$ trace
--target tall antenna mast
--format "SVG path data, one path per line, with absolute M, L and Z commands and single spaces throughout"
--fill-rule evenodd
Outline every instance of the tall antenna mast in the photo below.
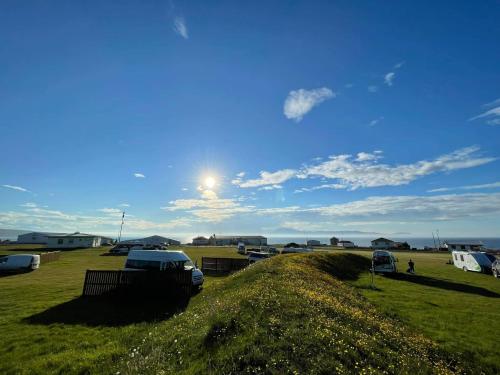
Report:
M 436 232 L 438 240 L 439 248 L 438 250 L 442 249 L 441 248 L 441 244 L 439 234 L 439 229 L 437 229 Z
M 119 243 L 121 242 L 121 238 L 123 225 L 124 223 L 125 211 L 123 211 L 122 215 L 122 219 L 120 229 L 118 240 L 118 244 Z
M 433 241 L 434 245 L 434 248 L 437 249 L 436 244 L 435 235 L 434 237 L 434 232 L 432 232 Z

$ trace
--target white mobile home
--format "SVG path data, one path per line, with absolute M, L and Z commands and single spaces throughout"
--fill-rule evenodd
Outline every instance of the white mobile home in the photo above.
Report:
M 337 246 L 345 248 L 354 248 L 355 246 L 355 245 L 352 241 L 344 240 L 340 240 L 342 241 L 338 241 Z
M 395 247 L 395 242 L 391 240 L 384 238 L 378 238 L 376 239 L 371 241 L 371 245 L 372 249 L 377 250 L 387 250 Z
M 157 245 L 157 246 L 166 244 L 167 245 L 180 245 L 180 241 L 179 241 L 161 236 L 157 235 L 152 236 L 140 239 L 129 240 L 123 241 L 120 243 L 127 244 L 136 244 L 153 245 Z
M 64 248 L 68 249 L 73 248 L 88 248 L 99 247 L 101 244 L 101 236 L 99 235 L 87 234 L 78 232 L 74 232 L 76 233 L 57 235 L 52 235 L 48 236 L 48 240 L 47 247 L 53 249 L 60 248 Z
M 55 235 L 62 235 L 65 233 L 60 233 L 40 232 L 29 232 L 31 233 L 27 233 L 19 235 L 18 234 L 17 242 L 21 244 L 47 244 L 48 242 L 48 236 Z

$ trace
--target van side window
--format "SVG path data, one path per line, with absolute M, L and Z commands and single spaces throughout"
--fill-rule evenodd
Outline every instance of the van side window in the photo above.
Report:
M 463 263 L 464 259 L 463 255 L 460 255 L 460 258 Z

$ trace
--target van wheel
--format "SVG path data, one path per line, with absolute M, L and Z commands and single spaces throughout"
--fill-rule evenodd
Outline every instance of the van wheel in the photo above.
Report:
M 468 270 L 466 266 L 463 266 L 463 271 L 465 272 L 469 271 Z
M 495 278 L 499 278 L 499 274 L 497 270 L 493 270 L 493 275 Z

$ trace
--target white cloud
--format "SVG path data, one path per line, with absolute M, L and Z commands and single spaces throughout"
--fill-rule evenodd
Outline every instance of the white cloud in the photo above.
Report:
M 298 122 L 302 120 L 303 116 L 307 114 L 314 107 L 320 104 L 326 100 L 335 97 L 336 95 L 331 89 L 324 87 L 322 88 L 308 90 L 302 89 L 290 91 L 285 101 L 283 110 L 285 115 L 288 119 L 292 119 Z
M 486 119 L 486 123 L 489 125 L 500 125 L 500 98 L 490 103 L 485 104 L 483 107 L 487 108 L 491 108 L 490 109 L 480 114 L 469 119 L 469 121 L 471 121 L 479 119 Z
M 134 173 L 134 176 L 137 178 L 145 178 L 145 175 L 141 173 Z
M 239 172 L 236 176 L 240 178 L 243 178 L 245 176 L 245 172 L 241 171 L 243 172 Z
M 296 193 L 309 192 L 318 190 L 327 189 L 344 189 L 348 188 L 348 186 L 343 184 L 339 184 L 335 183 L 336 184 L 324 184 L 317 186 L 316 186 L 309 188 L 303 188 L 297 189 L 293 192 Z
M 402 67 L 405 63 L 405 61 L 402 61 L 394 65 L 394 69 L 398 69 Z
M 275 185 L 270 185 L 264 186 L 258 189 L 259 190 L 271 190 L 282 189 L 282 186 L 278 184 L 273 184 Z
M 121 209 L 113 208 L 102 208 L 97 210 L 97 211 L 102 212 L 106 214 L 115 215 L 119 214 L 120 215 L 122 214 L 122 210 Z
M 368 126 L 374 126 L 379 123 L 379 122 L 383 120 L 384 117 L 380 117 L 378 118 L 373 120 L 369 122 Z
M 377 92 L 378 90 L 378 86 L 374 85 L 372 85 L 368 86 L 368 92 L 373 93 Z
M 1 186 L 8 189 L 10 189 L 23 192 L 29 192 L 29 190 L 25 188 L 18 186 L 4 184 L 4 185 Z
M 118 206 L 122 207 L 130 207 L 130 204 L 126 203 L 123 203 Z
M 38 207 L 37 206 L 37 204 L 32 202 L 27 202 L 23 204 L 21 204 L 21 207 L 32 208 Z
M 384 83 L 389 86 L 392 86 L 395 77 L 395 73 L 394 72 L 390 72 L 386 74 L 384 78 Z
M 348 83 L 344 85 L 345 88 L 349 88 L 348 89 L 353 87 L 355 85 L 352 83 Z
M 236 179 L 231 182 L 240 187 L 244 188 L 257 187 L 269 185 L 277 185 L 282 183 L 296 176 L 297 171 L 292 169 L 286 169 L 274 172 L 260 171 L 260 178 L 256 179 L 251 179 L 244 181 L 241 179 Z
M 186 187 L 184 187 L 180 190 L 185 191 L 187 191 L 190 190 Z
M 428 190 L 428 192 L 444 192 L 456 190 L 472 190 L 485 189 L 500 188 L 500 182 L 494 182 L 494 183 L 472 185 L 470 185 L 455 187 L 447 187 L 439 188 Z
M 173 28 L 176 33 L 185 39 L 189 38 L 188 30 L 185 19 L 182 17 L 175 17 L 174 22 L 174 24 Z
M 378 150 L 372 153 L 360 152 L 355 158 L 351 155 L 331 155 L 328 160 L 309 165 L 304 165 L 299 169 L 284 169 L 273 172 L 261 171 L 260 178 L 247 180 L 239 179 L 233 180 L 233 184 L 243 188 L 247 188 L 277 185 L 293 178 L 303 179 L 320 177 L 325 179 L 336 180 L 333 185 L 329 184 L 331 188 L 337 188 L 344 187 L 352 190 L 360 188 L 384 186 L 395 186 L 404 185 L 424 176 L 440 172 L 446 172 L 475 167 L 495 161 L 494 157 L 482 157 L 478 155 L 479 147 L 473 146 L 460 149 L 450 153 L 442 155 L 432 160 L 422 160 L 411 164 L 391 165 L 379 163 L 382 156 L 382 151 Z

